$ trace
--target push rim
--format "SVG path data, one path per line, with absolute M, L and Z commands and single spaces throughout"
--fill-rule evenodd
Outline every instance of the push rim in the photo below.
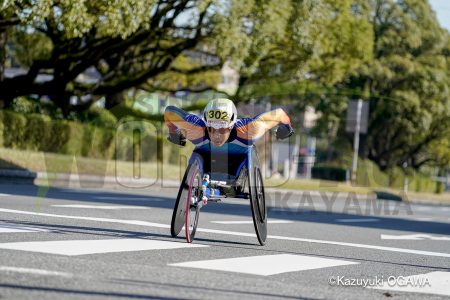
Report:
M 200 194 L 200 186 L 201 182 L 200 178 L 199 169 L 197 163 L 193 167 L 193 171 L 191 177 L 189 178 L 188 189 L 188 194 L 186 199 L 185 229 L 186 239 L 189 244 L 193 241 L 195 235 L 196 229 L 198 223 L 199 209 L 198 203 Z M 194 198 L 194 203 L 190 203 L 192 198 Z

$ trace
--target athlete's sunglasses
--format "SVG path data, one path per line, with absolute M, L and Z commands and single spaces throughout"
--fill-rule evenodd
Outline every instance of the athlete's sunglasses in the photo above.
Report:
M 208 132 L 210 133 L 214 133 L 219 132 L 219 134 L 225 134 L 231 131 L 230 130 L 229 128 L 222 128 L 216 129 L 212 127 L 207 127 Z

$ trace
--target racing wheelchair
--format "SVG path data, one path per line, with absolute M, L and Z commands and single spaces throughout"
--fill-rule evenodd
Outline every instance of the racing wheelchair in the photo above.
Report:
M 257 238 L 261 246 L 265 244 L 267 236 L 267 215 L 263 179 L 256 147 L 254 145 L 247 147 L 245 153 L 234 154 L 213 152 L 195 149 L 190 158 L 179 189 L 171 221 L 171 235 L 175 237 L 184 229 L 187 243 L 191 243 L 194 239 L 199 219 L 200 209 L 210 202 L 218 202 L 225 198 L 236 198 L 249 199 Z

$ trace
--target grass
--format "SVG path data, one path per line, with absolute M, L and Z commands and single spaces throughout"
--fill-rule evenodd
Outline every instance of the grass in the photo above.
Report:
M 339 182 L 323 180 L 318 180 L 310 179 L 312 180 L 302 179 L 270 179 L 265 180 L 265 187 L 269 188 L 276 187 L 285 189 L 308 190 L 322 191 L 333 192 L 353 192 L 359 194 L 367 194 L 372 193 L 372 189 L 364 187 L 353 186 L 347 183 L 343 183 Z
M 95 159 L 75 156 L 40 152 L 15 150 L 10 149 L 0 148 L 0 169 L 26 169 L 35 172 L 60 173 L 66 173 L 85 174 L 103 176 L 121 176 L 128 177 L 139 176 L 145 178 L 160 178 L 162 173 L 163 179 L 179 180 L 184 171 L 184 166 L 179 167 L 174 165 L 167 164 L 163 166 L 154 162 L 147 162 L 134 165 L 133 162 Z
M 185 169 L 183 165 L 179 166 L 168 164 L 158 164 L 155 162 L 147 162 L 134 165 L 133 162 L 109 160 L 104 160 L 81 157 L 76 157 L 67 155 L 0 148 L 0 169 L 25 169 L 36 172 L 61 173 L 72 173 L 96 175 L 132 177 L 138 175 L 145 178 L 162 178 L 165 180 L 181 180 Z M 342 193 L 353 192 L 357 194 L 370 194 L 374 192 L 372 188 L 356 186 L 346 183 L 322 180 L 291 179 L 287 180 L 282 178 L 269 178 L 265 180 L 265 188 L 277 188 L 299 190 L 310 190 L 328 192 L 340 192 Z M 420 199 L 450 203 L 450 193 L 437 194 L 409 192 L 405 198 L 411 200 Z M 376 188 L 376 191 L 381 191 L 395 195 L 403 196 L 403 191 L 387 188 Z

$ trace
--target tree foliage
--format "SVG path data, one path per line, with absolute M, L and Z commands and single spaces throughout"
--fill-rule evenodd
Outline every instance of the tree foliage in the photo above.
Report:
M 414 168 L 420 168 L 423 164 L 432 162 L 437 163 L 436 156 L 429 151 L 432 144 L 449 139 L 448 130 L 450 123 L 449 74 L 449 33 L 439 26 L 434 13 L 426 1 L 412 0 L 397 1 L 383 0 L 370 1 L 373 12 L 371 16 L 374 35 L 373 59 L 348 77 L 345 87 L 362 91 L 367 90 L 371 109 L 369 131 L 367 138 L 367 156 L 383 169 L 406 162 Z
M 6 107 L 16 97 L 26 95 L 48 96 L 68 116 L 72 110 L 83 111 L 99 98 L 105 96 L 108 109 L 123 101 L 122 92 L 130 88 L 172 91 L 182 90 L 197 91 L 214 88 L 220 80 L 220 70 L 225 62 L 240 73 L 240 81 L 236 99 L 267 98 L 273 102 L 287 102 L 300 109 L 307 104 L 314 105 L 323 115 L 316 130 L 332 139 L 341 132 L 348 100 L 360 98 L 370 102 L 370 123 L 364 154 L 384 169 L 407 162 L 416 169 L 425 164 L 449 165 L 449 139 L 450 133 L 449 62 L 450 44 L 449 33 L 440 27 L 432 10 L 426 0 L 212 0 L 118 0 L 114 1 L 60 0 L 0 0 L 0 99 Z M 4 78 L 4 61 L 9 54 L 27 73 L 11 78 Z M 94 79 L 86 80 L 86 73 L 95 74 Z M 43 81 L 38 75 L 47 75 Z

